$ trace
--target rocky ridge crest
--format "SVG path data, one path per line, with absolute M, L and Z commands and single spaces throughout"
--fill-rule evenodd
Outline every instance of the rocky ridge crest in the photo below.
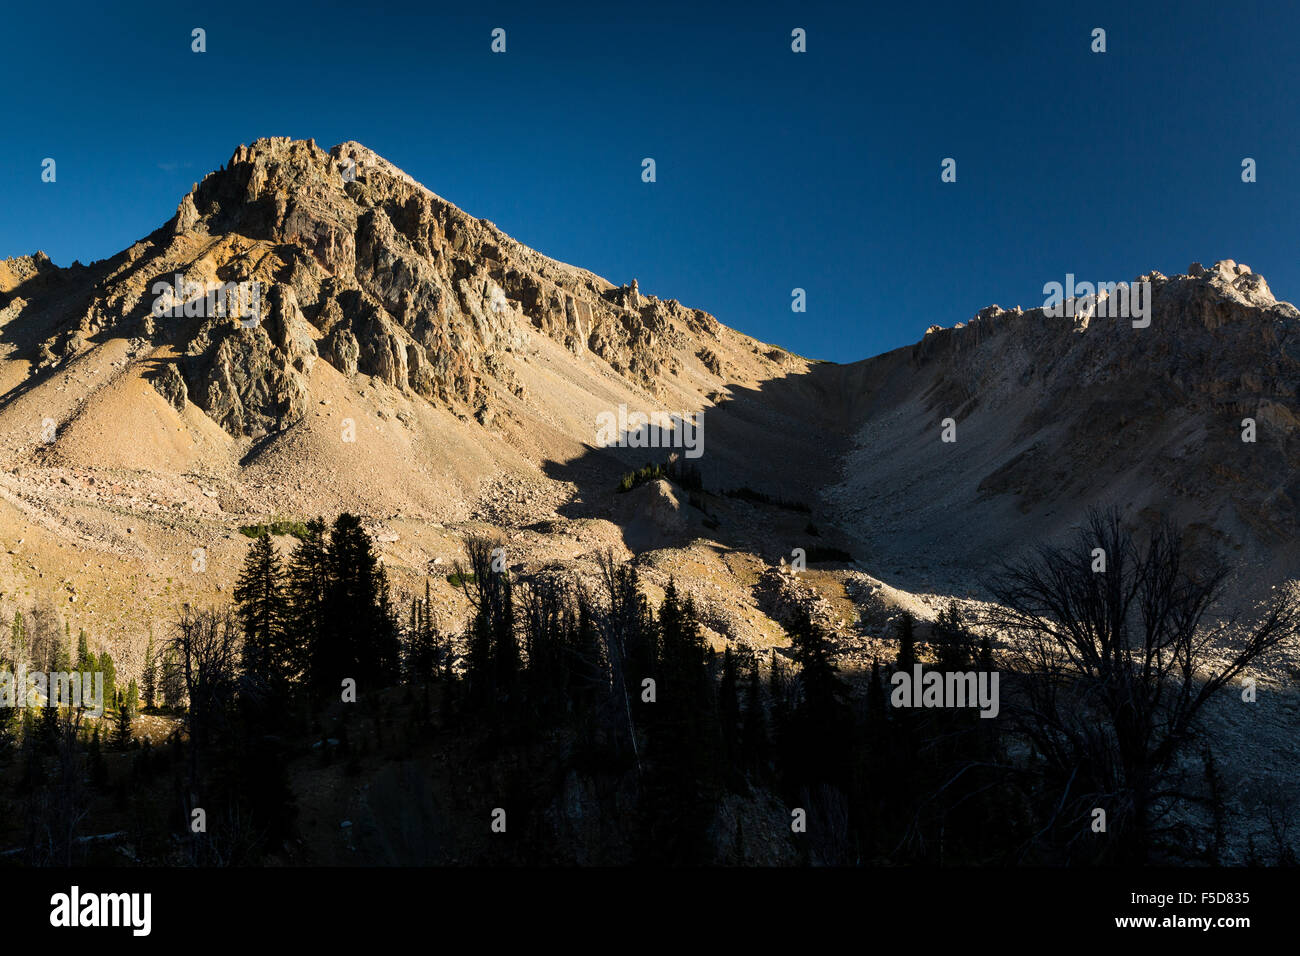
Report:
M 708 313 L 640 293 L 635 280 L 620 288 L 585 270 L 558 263 L 514 241 L 490 222 L 474 218 L 431 192 L 391 163 L 354 141 L 324 151 L 313 142 L 270 137 L 238 148 L 226 165 L 197 184 L 164 227 L 104 264 L 89 301 L 42 343 L 34 372 L 60 365 L 83 350 L 92 338 L 106 334 L 140 336 L 153 345 L 171 345 L 178 355 L 173 368 L 162 367 L 153 378 L 158 391 L 174 405 L 190 399 L 231 434 L 257 437 L 301 421 L 310 403 L 311 366 L 320 359 L 346 375 L 362 373 L 483 422 L 490 421 L 495 393 L 523 394 L 514 363 L 526 360 L 531 336 L 548 336 L 576 355 L 590 352 L 618 374 L 653 394 L 681 365 L 676 353 L 701 354 L 718 335 L 718 322 Z M 260 282 L 264 291 L 261 321 L 252 328 L 225 314 L 186 319 L 154 315 L 157 283 L 177 284 L 177 278 L 207 287 L 226 282 Z M 10 265 L 17 285 L 40 266 Z

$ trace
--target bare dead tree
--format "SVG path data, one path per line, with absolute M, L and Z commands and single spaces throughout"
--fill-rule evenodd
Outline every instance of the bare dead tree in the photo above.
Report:
M 504 544 L 497 539 L 475 536 L 467 539 L 465 544 L 469 562 L 468 569 L 458 560 L 452 565 L 462 591 L 474 610 L 467 634 L 467 669 L 471 698 L 480 702 L 492 702 L 494 710 L 500 697 L 508 694 L 518 676 L 519 660 L 510 576 L 504 569 Z
M 192 739 L 202 743 L 206 732 L 233 698 L 238 675 L 240 643 L 238 622 L 230 609 L 208 609 L 195 611 L 186 604 L 176 622 L 171 642 L 177 653 L 189 703 L 188 726 Z
M 1177 762 L 1206 703 L 1270 650 L 1300 633 L 1300 610 L 1293 596 L 1281 595 L 1251 625 L 1213 616 L 1224 595 L 1229 570 L 1217 556 L 1194 555 L 1181 534 L 1166 521 L 1140 545 L 1114 510 L 1092 510 L 1071 545 L 1040 547 L 1027 558 L 1007 564 L 989 586 L 998 603 L 984 621 L 1008 638 L 1013 649 L 1004 662 L 1015 678 L 1010 713 L 1042 759 L 1050 788 L 1060 795 L 1044 833 L 1063 824 L 1068 846 L 1087 837 L 1094 807 L 1104 809 L 1118 859 L 1141 862 L 1149 856 L 1162 821 L 1183 796 L 1176 781 Z
M 58 719 L 54 753 L 55 772 L 50 780 L 42 782 L 29 793 L 27 805 L 28 859 L 33 866 L 73 866 L 77 861 L 76 852 L 80 844 L 79 829 L 88 812 L 89 798 L 83 781 L 82 748 L 80 741 L 81 714 L 69 708 Z
M 195 808 L 201 778 L 201 759 L 214 732 L 224 723 L 237 686 L 240 653 L 239 624 L 231 608 L 196 610 L 185 604 L 175 624 L 169 643 L 176 653 L 189 702 L 186 718 L 190 755 L 188 789 L 183 802 L 187 821 Z M 198 846 L 191 832 L 192 853 L 198 856 Z
M 48 598 L 43 598 L 31 608 L 27 630 L 28 644 L 33 665 L 39 670 L 47 672 L 53 670 L 58 657 L 59 646 L 61 639 L 61 630 L 57 612 Z
M 597 613 L 597 627 L 609 665 L 612 693 L 621 703 L 622 716 L 626 723 L 626 738 L 629 743 L 639 779 L 643 771 L 637 736 L 638 731 L 633 714 L 628 687 L 629 652 L 628 637 L 638 615 L 638 609 L 631 605 L 639 599 L 634 584 L 630 590 L 620 578 L 619 568 L 610 549 L 606 549 L 597 556 L 608 605 Z
M 1257 798 L 1263 813 L 1274 855 L 1273 864 L 1279 866 L 1299 866 L 1293 836 L 1300 800 L 1295 787 L 1276 777 L 1271 777 L 1259 783 Z

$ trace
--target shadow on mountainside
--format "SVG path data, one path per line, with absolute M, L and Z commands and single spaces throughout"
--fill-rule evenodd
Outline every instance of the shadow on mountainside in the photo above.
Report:
M 706 538 L 728 549 L 750 551 L 774 563 L 797 547 L 835 549 L 860 557 L 822 502 L 822 489 L 839 480 L 840 454 L 853 437 L 852 396 L 844 391 L 853 379 L 851 367 L 819 362 L 806 373 L 770 379 L 755 387 L 728 385 L 725 399 L 699 414 L 697 449 L 681 433 L 679 414 L 672 430 L 623 428 L 616 442 L 567 462 L 548 461 L 542 466 L 547 477 L 576 485 L 577 493 L 556 511 L 568 519 L 606 518 L 621 526 L 626 546 L 634 552 L 689 545 L 695 538 Z M 620 491 L 620 481 L 645 466 L 664 466 L 674 456 L 673 477 L 650 477 L 630 490 Z M 633 447 L 645 443 L 647 431 L 653 447 Z M 592 440 L 596 440 L 597 424 L 592 422 Z

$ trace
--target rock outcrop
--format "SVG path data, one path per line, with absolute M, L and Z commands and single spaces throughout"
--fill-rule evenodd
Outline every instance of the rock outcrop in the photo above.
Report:
M 179 367 L 189 399 L 233 434 L 255 437 L 295 423 L 307 407 L 312 366 L 319 358 L 346 375 L 365 374 L 481 421 L 492 419 L 497 394 L 523 394 L 515 364 L 526 359 L 534 335 L 548 336 L 575 355 L 589 352 L 653 395 L 681 366 L 664 358 L 666 343 L 696 353 L 719 334 L 714 317 L 640 292 L 636 285 L 618 288 L 589 272 L 556 262 L 511 240 L 491 223 L 468 216 L 362 145 L 349 141 L 326 153 L 312 142 L 271 137 L 237 149 L 226 166 L 197 183 L 163 228 L 107 264 L 92 300 L 77 309 L 78 319 L 44 341 L 39 368 L 56 366 L 79 352 L 87 337 L 109 330 L 172 345 L 185 354 Z M 207 290 L 228 283 L 255 283 L 262 313 L 255 320 L 193 308 L 185 283 Z M 6 286 L 17 286 L 43 267 L 39 256 L 12 261 L 0 274 Z M 170 374 L 157 380 L 170 402 L 180 394 Z
M 952 329 L 931 327 L 918 344 L 857 365 L 856 380 L 871 383 L 862 401 L 870 409 L 833 497 L 869 540 L 885 548 L 906 547 L 920 565 L 923 554 L 947 553 L 962 567 L 994 565 L 1023 542 L 1058 535 L 1079 520 L 1084 505 L 1117 505 L 1138 523 L 1166 515 L 1201 532 L 1209 544 L 1278 558 L 1300 530 L 1300 310 L 1274 297 L 1263 277 L 1229 259 L 1207 268 L 1194 263 L 1185 275 L 1146 274 L 1136 281 L 1150 283 L 1149 326 L 1139 316 L 1108 317 L 1080 301 L 1074 315 L 990 306 Z M 953 419 L 952 441 L 942 440 L 941 422 Z

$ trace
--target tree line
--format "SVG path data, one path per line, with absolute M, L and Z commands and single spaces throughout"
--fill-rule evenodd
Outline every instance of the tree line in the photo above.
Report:
M 130 741 L 131 686 L 117 695 L 116 733 L 103 743 L 68 711 L 16 733 L 31 860 L 61 862 L 77 845 L 64 822 L 88 801 L 78 784 L 86 765 L 96 786 L 104 782 L 103 748 L 131 749 L 131 770 L 109 786 L 138 829 L 136 845 L 175 855 L 178 832 L 186 861 L 203 864 L 257 861 L 279 850 L 294 833 L 297 806 L 287 767 L 309 747 L 346 754 L 348 774 L 364 773 L 362 757 L 403 759 L 435 753 L 457 787 L 514 814 L 509 838 L 473 845 L 469 858 L 482 862 L 941 864 L 1133 862 L 1192 858 L 1214 863 L 1224 848 L 1224 789 L 1198 717 L 1228 681 L 1300 628 L 1295 602 L 1279 598 L 1219 671 L 1206 669 L 1207 614 L 1224 587 L 1222 570 L 1193 558 L 1180 537 L 1166 527 L 1141 545 L 1112 518 L 1096 514 L 1073 546 L 1043 549 L 1004 569 L 992 586 L 999 604 L 979 621 L 967 621 L 953 602 L 931 624 L 923 647 L 908 613 L 898 619 L 895 654 L 861 674 L 841 670 L 830 636 L 803 610 L 788 621 L 789 648 L 762 651 L 726 642 L 714 649 L 693 596 L 670 578 L 656 606 L 638 565 L 603 555 L 595 579 L 508 570 L 500 541 L 470 537 L 451 577 L 471 607 L 468 625 L 457 635 L 435 627 L 429 583 L 398 612 L 374 544 L 355 515 L 342 514 L 330 525 L 315 519 L 283 561 L 268 536 L 252 541 L 229 608 L 182 608 L 144 681 L 144 696 L 183 703 L 184 730 L 158 749 Z M 945 672 L 1001 673 L 1004 719 L 983 719 L 974 708 L 892 706 L 890 686 L 920 663 Z M 31 661 L 59 662 L 46 621 L 30 627 L 20 618 L 11 629 Z M 1207 852 L 1188 852 L 1189 805 L 1209 808 L 1214 833 Z M 580 824 L 561 819 L 577 787 L 592 806 Z M 1098 540 L 1111 560 L 1106 573 L 1094 570 Z M 1017 637 L 995 657 L 989 634 Z M 487 806 L 456 804 L 466 819 L 486 815 Z M 1199 746 L 1205 772 L 1186 773 Z M 1293 859 L 1281 838 L 1272 862 Z M 78 661 L 112 664 L 92 657 L 81 640 Z M 194 830 L 196 810 L 217 826 Z M 1107 827 L 1096 829 L 1096 810 L 1106 810 Z

